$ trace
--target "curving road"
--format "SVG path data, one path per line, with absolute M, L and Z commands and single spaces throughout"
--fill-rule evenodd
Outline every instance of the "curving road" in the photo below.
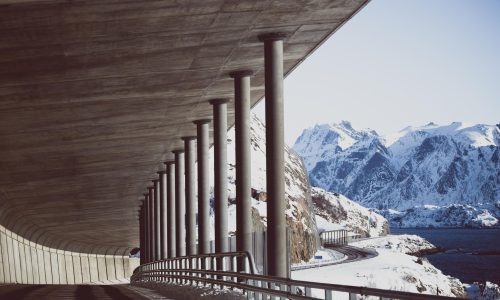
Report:
M 340 263 L 346 263 L 372 258 L 377 256 L 378 254 L 375 250 L 369 249 L 360 248 L 352 246 L 346 245 L 324 245 L 325 248 L 331 249 L 341 253 L 347 256 L 347 259 L 339 262 Z
M 125 285 L 4 285 L 0 285 L 0 299 L 13 300 L 21 299 L 38 300 L 45 299 L 49 300 L 70 299 L 93 300 L 106 300 L 111 299 L 130 300 L 139 299 L 137 300 L 150 299 L 168 299 L 150 290 L 139 288 L 124 284 Z

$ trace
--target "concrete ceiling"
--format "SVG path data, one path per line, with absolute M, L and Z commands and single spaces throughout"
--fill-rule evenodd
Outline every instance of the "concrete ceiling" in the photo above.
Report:
M 263 45 L 256 37 L 261 33 L 277 31 L 289 33 L 284 45 L 285 71 L 289 73 L 330 35 L 366 4 L 367 0 L 266 0 L 128 1 L 119 0 L 73 1 L 0 1 L 0 223 L 28 239 L 45 245 L 68 250 L 102 253 L 138 246 L 137 210 L 143 193 L 162 165 L 162 161 L 172 158 L 171 151 L 182 146 L 181 136 L 195 134 L 193 120 L 211 116 L 210 97 L 232 97 L 233 82 L 228 73 L 235 70 L 249 68 L 257 72 L 252 81 L 252 100 L 254 104 L 264 95 Z M 229 106 L 229 124 L 233 124 L 233 106 Z

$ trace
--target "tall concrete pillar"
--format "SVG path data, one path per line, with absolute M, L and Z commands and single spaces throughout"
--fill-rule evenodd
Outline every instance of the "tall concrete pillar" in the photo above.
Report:
M 227 184 L 228 179 L 227 176 L 227 105 L 228 99 L 214 99 L 209 102 L 213 105 L 214 127 L 214 183 L 215 205 L 215 252 L 219 253 L 228 251 L 228 232 L 227 209 L 228 205 Z
M 148 218 L 149 228 L 149 261 L 152 262 L 156 260 L 155 257 L 155 239 L 154 218 L 155 214 L 154 209 L 154 187 L 149 187 L 148 189 L 149 193 L 148 200 L 148 206 L 149 214 Z
M 172 152 L 175 154 L 175 196 L 176 218 L 175 216 L 176 224 L 176 255 L 177 257 L 186 255 L 186 235 L 185 212 L 185 198 L 184 169 L 184 150 L 176 150 Z
M 149 251 L 150 241 L 149 233 L 150 235 L 149 220 L 149 193 L 144 193 L 146 194 L 143 194 L 145 198 L 144 199 L 143 205 L 144 209 L 144 218 L 143 222 L 144 226 L 145 237 L 144 252 L 141 252 L 141 255 L 144 255 L 145 261 L 147 264 L 150 260 L 150 254 L 149 256 L 150 250 Z M 142 248 L 141 251 L 143 250 Z
M 160 225 L 159 229 L 160 233 L 160 259 L 167 259 L 167 246 L 168 248 L 167 239 L 166 229 L 167 221 L 167 211 L 166 192 L 167 194 L 166 187 L 167 189 L 166 182 L 166 173 L 167 172 L 163 171 L 158 172 L 159 177 L 160 203 Z
M 198 254 L 208 254 L 210 251 L 210 230 L 209 207 L 209 145 L 209 127 L 210 119 L 202 119 L 194 122 L 197 126 L 197 154 L 198 198 Z
M 269 275 L 273 276 L 284 277 L 288 277 L 288 265 L 286 241 L 286 221 L 285 212 L 286 208 L 285 197 L 284 154 L 284 114 L 283 91 L 283 39 L 287 36 L 282 33 L 270 33 L 259 36 L 259 39 L 264 42 L 265 62 L 265 110 L 266 132 L 266 146 L 267 192 L 268 196 L 267 201 L 267 214 L 268 242 L 267 250 Z
M 235 125 L 236 183 L 236 219 L 237 223 L 236 242 L 238 251 L 252 251 L 252 227 L 251 204 L 251 144 L 250 121 L 250 77 L 253 73 L 248 70 L 233 72 L 229 75 L 234 78 L 235 98 Z M 239 265 L 239 271 L 244 270 L 244 266 L 241 261 Z
M 142 225 L 142 210 L 140 206 L 138 211 L 139 227 L 139 249 L 141 249 L 143 248 L 143 242 Z M 142 266 L 143 262 L 143 257 L 144 256 L 140 255 L 140 263 Z M 143 250 L 139 250 L 141 251 Z
M 184 142 L 185 160 L 185 192 L 186 214 L 186 255 L 196 255 L 196 208 L 195 196 L 196 192 L 195 179 L 195 144 L 196 136 L 187 136 L 182 138 Z
M 167 206 L 167 240 L 168 248 L 167 254 L 168 258 L 172 258 L 176 256 L 176 219 L 175 214 L 176 210 L 175 201 L 175 165 L 174 161 L 165 161 L 166 168 L 166 172 L 167 192 L 166 196 Z
M 144 224 L 145 218 L 145 201 L 143 200 L 139 210 L 139 224 L 140 244 L 140 248 L 139 246 L 140 252 L 140 263 L 141 265 L 145 263 L 146 259 L 145 254 L 145 228 Z
M 155 260 L 160 260 L 161 254 L 161 248 L 160 225 L 160 192 L 159 181 L 160 180 L 157 179 L 153 180 L 154 188 L 154 225 L 155 253 L 154 258 L 155 256 Z

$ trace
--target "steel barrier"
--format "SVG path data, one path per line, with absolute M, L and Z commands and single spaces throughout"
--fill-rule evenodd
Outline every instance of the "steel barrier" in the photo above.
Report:
M 190 284 L 196 286 L 206 286 L 235 289 L 239 289 L 248 299 L 329 299 L 347 299 L 351 300 L 358 299 L 373 299 L 365 296 L 383 299 L 421 300 L 425 299 L 434 300 L 456 299 L 456 298 L 387 290 L 373 288 L 302 281 L 256 274 L 252 255 L 246 251 L 189 256 L 174 258 L 142 265 L 137 268 L 131 278 L 131 284 L 149 282 L 183 284 Z M 245 259 L 245 270 L 237 272 L 238 259 Z M 223 261 L 223 270 L 216 270 L 218 259 Z
M 323 246 L 328 245 L 345 245 L 347 244 L 348 234 L 347 230 L 341 229 L 340 230 L 336 230 L 324 231 L 320 233 L 320 237 L 321 243 Z

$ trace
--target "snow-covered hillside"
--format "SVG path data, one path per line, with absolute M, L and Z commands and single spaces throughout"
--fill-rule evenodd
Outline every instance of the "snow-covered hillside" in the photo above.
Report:
M 443 207 L 457 203 L 488 211 L 491 216 L 498 217 L 495 213 L 495 204 L 500 198 L 500 125 L 469 125 L 458 122 L 445 126 L 439 126 L 433 123 L 420 127 L 408 127 L 391 136 L 381 136 L 371 130 L 355 130 L 350 123 L 344 121 L 340 124 L 320 125 L 305 130 L 295 143 L 294 148 L 303 158 L 308 171 L 311 184 L 329 191 L 341 193 L 365 206 L 380 209 L 394 209 L 401 211 L 418 206 L 431 205 Z M 484 222 L 485 227 L 496 222 Z
M 311 201 L 309 184 L 306 170 L 301 158 L 291 148 L 285 146 L 285 188 L 287 204 L 287 221 L 291 234 L 291 256 L 292 262 L 308 261 L 315 253 L 319 244 L 316 225 Z M 266 165 L 265 125 L 260 121 L 256 115 L 252 113 L 251 120 L 251 172 L 252 200 L 254 229 L 263 229 L 267 224 Z M 235 131 L 233 127 L 228 132 L 228 171 L 229 183 L 228 188 L 229 192 L 228 223 L 230 232 L 236 232 L 236 208 L 235 204 L 236 192 L 235 182 L 236 178 L 235 139 Z M 211 191 L 213 200 L 213 177 Z M 213 148 L 210 155 L 213 159 Z M 209 173 L 213 175 L 213 170 Z M 212 231 L 212 239 L 214 234 Z
M 358 234 L 362 237 L 375 237 L 388 234 L 388 221 L 382 216 L 352 201 L 344 196 L 337 193 L 331 193 L 319 188 L 311 188 L 311 195 L 314 207 L 314 211 L 316 215 L 316 221 L 319 232 L 323 231 L 341 229 L 346 229 L 351 233 Z

